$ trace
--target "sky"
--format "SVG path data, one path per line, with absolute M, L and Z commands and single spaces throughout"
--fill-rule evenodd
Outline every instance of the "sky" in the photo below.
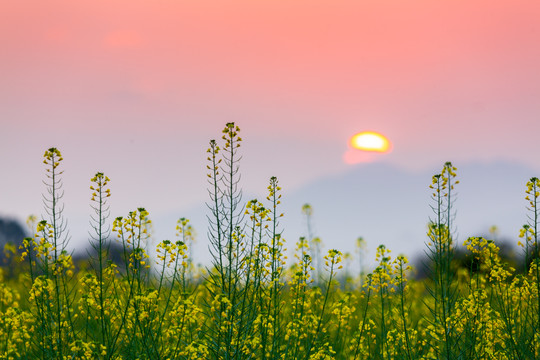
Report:
M 285 191 L 292 191 L 324 177 L 339 174 L 364 161 L 382 162 L 411 171 L 440 168 L 447 159 L 459 164 L 503 160 L 522 164 L 540 172 L 536 140 L 540 129 L 540 2 L 533 0 L 409 0 L 284 0 L 182 0 L 84 0 L 14 1 L 0 0 L 0 157 L 3 171 L 0 180 L 0 213 L 23 219 L 30 214 L 41 214 L 44 172 L 42 156 L 46 149 L 55 146 L 63 152 L 66 213 L 74 223 L 83 223 L 89 214 L 90 178 L 99 170 L 111 177 L 111 210 L 113 217 L 142 206 L 157 215 L 188 208 L 206 201 L 205 159 L 209 139 L 219 138 L 224 124 L 233 121 L 242 128 L 242 184 L 246 192 L 264 194 L 269 176 L 277 176 Z M 348 138 L 362 130 L 382 133 L 392 142 L 392 153 L 371 156 L 348 149 Z

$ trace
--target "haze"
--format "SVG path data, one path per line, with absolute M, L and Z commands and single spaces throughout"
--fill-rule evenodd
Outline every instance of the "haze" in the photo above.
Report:
M 369 129 L 386 135 L 393 144 L 393 152 L 372 158 L 355 158 L 354 162 L 375 161 L 414 173 L 438 169 L 449 159 L 457 165 L 503 161 L 519 164 L 540 173 L 537 138 L 540 128 L 540 1 L 427 1 L 423 0 L 323 1 L 225 1 L 82 1 L 53 0 L 44 2 L 20 0 L 1 2 L 0 21 L 0 122 L 0 151 L 3 171 L 0 180 L 0 213 L 22 219 L 31 214 L 40 214 L 43 172 L 41 157 L 46 148 L 57 146 L 64 155 L 66 213 L 78 227 L 72 237 L 82 238 L 89 210 L 89 179 L 99 170 L 111 177 L 111 216 L 119 216 L 141 205 L 158 216 L 200 205 L 206 200 L 205 163 L 208 140 L 219 137 L 225 122 L 234 121 L 243 129 L 243 185 L 247 193 L 264 194 L 269 176 L 278 176 L 285 191 L 294 191 L 323 178 L 338 176 L 352 167 L 343 161 L 351 135 Z

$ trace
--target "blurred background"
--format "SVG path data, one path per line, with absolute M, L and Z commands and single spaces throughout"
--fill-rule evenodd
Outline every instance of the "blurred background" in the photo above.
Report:
M 23 223 L 29 214 L 43 215 L 44 150 L 53 146 L 62 150 L 65 214 L 71 234 L 70 247 L 81 252 L 88 240 L 90 208 L 90 180 L 98 170 L 111 177 L 110 220 L 144 206 L 154 221 L 155 241 L 174 237 L 177 218 L 188 217 L 198 233 L 194 260 L 204 263 L 209 260 L 206 227 L 206 150 L 210 139 L 219 139 L 225 123 L 233 121 L 242 128 L 241 184 L 245 200 L 265 197 L 269 178 L 276 175 L 283 190 L 283 235 L 291 251 L 300 236 L 307 236 L 307 220 L 301 209 L 306 202 L 312 205 L 312 234 L 321 238 L 324 247 L 354 253 L 357 237 L 366 239 L 366 258 L 373 258 L 379 243 L 410 256 L 421 256 L 431 213 L 429 183 L 447 160 L 458 167 L 456 238 L 460 244 L 471 235 L 486 235 L 495 224 L 498 238 L 515 244 L 520 227 L 527 221 L 525 182 L 540 173 L 537 139 L 540 128 L 540 3 L 535 1 L 471 1 L 315 0 L 270 0 L 126 1 L 54 0 L 46 1 L 2 1 L 0 16 L 0 156 L 2 167 L 0 179 L 0 229 Z M 351 148 L 349 139 L 361 131 L 378 131 L 392 143 L 391 152 L 373 153 Z

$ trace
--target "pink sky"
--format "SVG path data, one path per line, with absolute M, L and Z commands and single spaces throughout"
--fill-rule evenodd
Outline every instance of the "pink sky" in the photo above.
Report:
M 38 1 L 3 1 L 0 13 L 0 122 L 0 147 L 3 170 L 0 212 L 23 216 L 41 211 L 40 198 L 42 173 L 41 156 L 46 148 L 54 145 L 64 152 L 66 192 L 73 211 L 85 215 L 88 211 L 86 188 L 94 172 L 101 170 L 110 175 L 117 210 L 122 213 L 140 205 L 163 212 L 205 201 L 204 162 L 208 139 L 218 137 L 225 122 L 236 121 L 244 131 L 244 185 L 248 191 L 265 190 L 267 178 L 276 174 L 287 190 L 348 168 L 343 159 L 349 136 L 368 129 L 385 134 L 393 144 L 393 152 L 375 159 L 413 170 L 439 167 L 445 160 L 459 162 L 504 160 L 519 161 L 540 172 L 537 141 L 540 122 L 540 1 L 440 0 L 261 1 L 173 0 L 60 0 Z

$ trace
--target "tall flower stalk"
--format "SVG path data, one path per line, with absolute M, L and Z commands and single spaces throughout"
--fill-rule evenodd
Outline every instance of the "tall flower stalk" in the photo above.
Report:
M 453 221 L 455 215 L 453 207 L 455 201 L 454 186 L 460 182 L 456 180 L 456 169 L 451 163 L 446 162 L 440 174 L 433 175 L 431 186 L 433 204 L 431 205 L 434 215 L 428 227 L 428 247 L 427 254 L 429 259 L 432 282 L 428 289 L 433 301 L 430 310 L 433 315 L 433 331 L 432 335 L 435 342 L 435 350 L 437 358 L 450 360 L 455 358 L 457 350 L 456 346 L 458 335 L 453 330 L 449 320 L 453 312 L 457 294 L 457 289 L 454 282 L 454 273 L 451 268 L 452 261 L 454 256 Z
M 251 322 L 244 316 L 250 311 L 240 312 L 231 304 L 238 304 L 243 310 L 247 306 L 253 306 L 247 299 L 247 288 L 243 286 L 242 279 L 250 276 L 251 269 L 247 262 L 246 254 L 252 243 L 246 243 L 246 237 L 243 224 L 242 193 L 239 187 L 239 162 L 241 158 L 238 151 L 242 140 L 239 135 L 240 129 L 233 123 L 227 123 L 222 132 L 222 139 L 225 143 L 222 150 L 213 139 L 210 143 L 208 172 L 210 201 L 208 205 L 211 212 L 209 219 L 210 229 L 209 233 L 213 263 L 213 268 L 209 272 L 208 284 L 207 289 L 213 298 L 210 308 L 215 314 L 213 324 L 209 328 L 210 332 L 216 341 L 212 351 L 215 357 L 222 357 L 226 359 L 238 358 L 242 356 L 240 344 L 238 340 L 248 335 L 251 330 Z
M 110 179 L 99 171 L 91 180 L 92 184 L 89 189 L 92 191 L 91 199 L 92 203 L 91 207 L 94 213 L 91 216 L 91 223 L 92 231 L 90 232 L 91 244 L 98 264 L 92 263 L 97 280 L 99 294 L 98 299 L 99 307 L 100 331 L 99 331 L 101 343 L 109 349 L 111 344 L 110 333 L 110 324 L 109 317 L 106 313 L 106 294 L 108 286 L 105 282 L 104 271 L 109 251 L 108 239 L 111 227 L 107 223 L 107 219 L 109 215 L 109 207 L 106 200 L 112 195 L 108 186 Z

